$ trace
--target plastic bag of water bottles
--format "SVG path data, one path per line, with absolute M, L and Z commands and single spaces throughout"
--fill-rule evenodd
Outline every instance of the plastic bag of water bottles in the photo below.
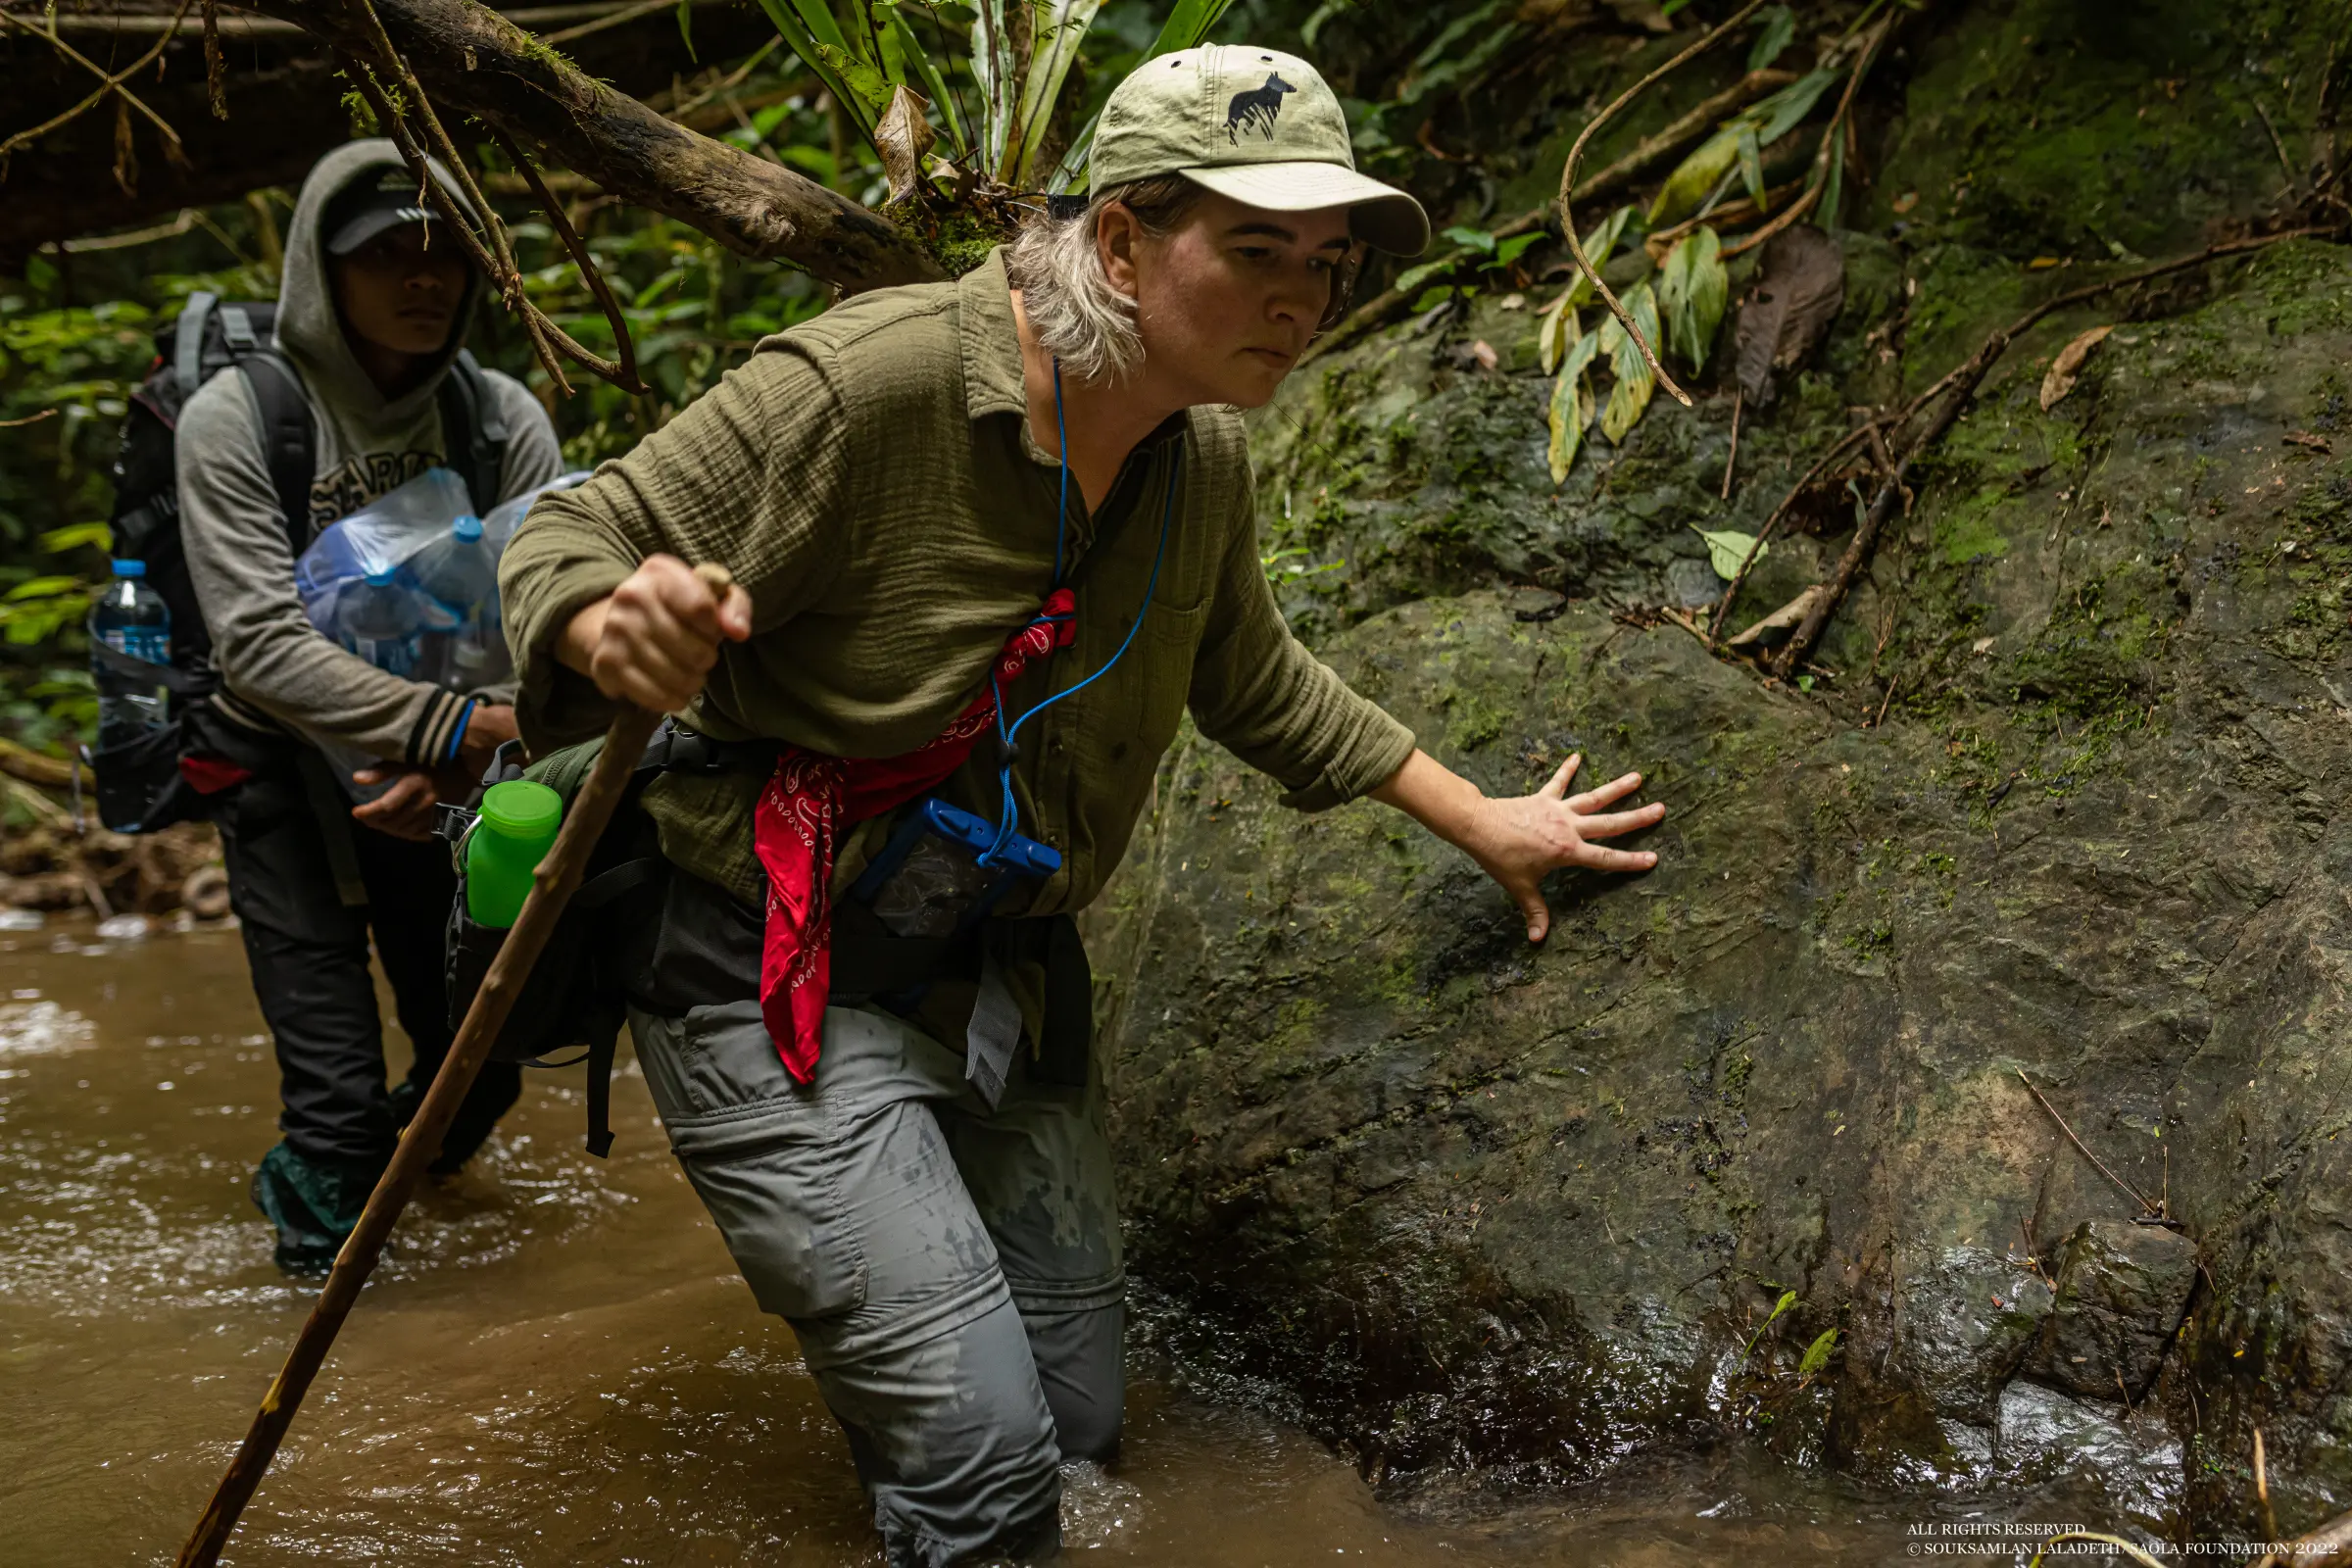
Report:
M 578 470 L 475 516 L 465 482 L 451 470 L 436 466 L 324 529 L 297 563 L 296 586 L 308 617 L 322 633 L 390 673 L 466 692 L 496 684 L 513 674 L 497 595 L 497 560 L 531 502 L 549 490 L 572 487 L 589 476 Z

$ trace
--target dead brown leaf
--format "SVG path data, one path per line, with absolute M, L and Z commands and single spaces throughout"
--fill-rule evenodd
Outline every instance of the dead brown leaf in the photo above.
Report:
M 2301 447 L 2323 455 L 2331 455 L 2331 445 L 2326 437 L 2307 431 L 2292 431 L 2283 436 L 2281 444 Z
M 1472 356 L 1485 370 L 1493 371 L 1498 367 L 1498 357 L 1496 350 L 1488 342 L 1482 339 L 1473 343 L 1471 350 Z
M 1772 372 L 1795 367 L 1810 354 L 1843 306 L 1844 270 L 1841 253 L 1828 235 L 1813 225 L 1797 224 L 1775 235 L 1764 246 L 1757 279 L 1740 305 L 1735 335 L 1737 380 L 1747 401 L 1758 408 L 1769 406 L 1776 392 Z
M 1794 599 L 1728 640 L 1726 647 L 1743 647 L 1759 640 L 1764 632 L 1798 625 L 1824 591 L 1818 584 L 1806 588 Z
M 2039 401 L 2041 409 L 2046 412 L 2067 396 L 2075 386 L 2080 370 L 2092 349 L 2114 329 L 2112 323 L 2085 330 L 2068 343 L 2051 364 L 2040 388 Z
M 890 103 L 875 127 L 875 144 L 880 154 L 893 202 L 905 201 L 919 187 L 922 177 L 922 160 L 937 138 L 927 119 L 928 100 L 904 84 L 895 86 Z

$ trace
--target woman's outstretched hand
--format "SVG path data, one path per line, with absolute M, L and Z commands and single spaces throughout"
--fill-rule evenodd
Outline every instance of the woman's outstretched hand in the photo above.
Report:
M 1373 792 L 1373 798 L 1403 810 L 1469 855 L 1511 898 L 1525 915 L 1529 942 L 1540 943 L 1547 936 L 1552 916 L 1539 885 L 1552 870 L 1573 865 L 1611 871 L 1645 871 L 1657 863 L 1654 852 L 1616 850 L 1591 842 L 1652 826 L 1666 814 L 1661 803 L 1617 812 L 1607 809 L 1641 787 L 1642 775 L 1630 772 L 1592 790 L 1572 796 L 1566 792 L 1582 761 L 1581 755 L 1569 757 L 1541 790 L 1527 797 L 1493 799 L 1417 749 L 1394 777 Z

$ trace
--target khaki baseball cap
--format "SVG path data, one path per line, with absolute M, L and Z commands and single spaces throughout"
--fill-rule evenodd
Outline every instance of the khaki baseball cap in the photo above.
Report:
M 1150 60 L 1118 84 L 1102 113 L 1091 153 L 1090 185 L 1098 191 L 1173 172 L 1249 206 L 1285 213 L 1348 206 L 1355 236 L 1382 250 L 1408 257 L 1425 249 L 1431 232 L 1426 213 L 1412 196 L 1355 172 L 1348 126 L 1337 99 L 1314 67 L 1295 55 L 1255 47 L 1206 45 Z

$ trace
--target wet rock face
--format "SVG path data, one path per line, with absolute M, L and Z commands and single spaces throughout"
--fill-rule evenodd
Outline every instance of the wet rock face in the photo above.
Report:
M 2155 294 L 2055 317 L 2019 343 L 1943 445 L 1817 655 L 1814 690 L 1770 689 L 1641 607 L 1699 600 L 1706 549 L 1688 526 L 1753 528 L 1859 401 L 1925 384 L 2051 282 L 1960 227 L 1926 236 L 1843 233 L 1848 304 L 1819 361 L 1744 430 L 1735 501 L 1713 501 L 1729 443 L 1729 395 L 1652 411 L 1617 450 L 1597 438 L 1557 491 L 1543 471 L 1544 380 L 1520 367 L 1535 318 L 1490 298 L 1457 321 L 1381 335 L 1306 374 L 1255 433 L 1266 543 L 1330 569 L 1276 585 L 1325 659 L 1491 795 L 1530 791 L 1573 751 L 1592 783 L 1637 768 L 1669 810 L 1647 877 L 1556 876 L 1552 939 L 1531 952 L 1512 908 L 1465 858 L 1370 802 L 1308 818 L 1279 810 L 1273 785 L 1189 732 L 1162 768 L 1154 810 L 1090 931 L 1137 1266 L 1226 1323 L 1325 1427 L 1388 1469 L 1475 1460 L 1592 1475 L 1642 1444 L 1744 1429 L 1789 1453 L 1900 1484 L 1991 1486 L 2087 1463 L 2128 1510 L 2241 1524 L 2249 1431 L 2263 1428 L 2285 1528 L 2352 1504 L 2352 258 L 2300 240 Z M 1756 616 L 1827 573 L 1850 527 L 1832 509 L 1778 543 L 1740 607 Z M 2015 44 L 2022 7 L 1969 9 L 1921 58 Z M 2035 395 L 2048 359 L 2084 327 L 2112 323 L 2071 396 L 2045 413 Z M 2027 1080 L 2121 1178 L 2185 1223 L 2185 1236 L 2131 1223 L 2142 1207 L 2076 1152 Z M 2038 177 L 2016 163 L 1983 168 L 1976 188 Z M 1474 338 L 1499 349 L 1494 371 L 1452 350 Z M 1914 336 L 1871 334 L 1907 308 Z
M 2055 1296 L 2030 1369 L 2034 1376 L 2069 1394 L 2093 1397 L 2144 1398 L 2183 1318 L 2196 1279 L 2195 1247 L 2186 1237 L 2156 1226 L 2086 1220 L 2067 1242 Z

